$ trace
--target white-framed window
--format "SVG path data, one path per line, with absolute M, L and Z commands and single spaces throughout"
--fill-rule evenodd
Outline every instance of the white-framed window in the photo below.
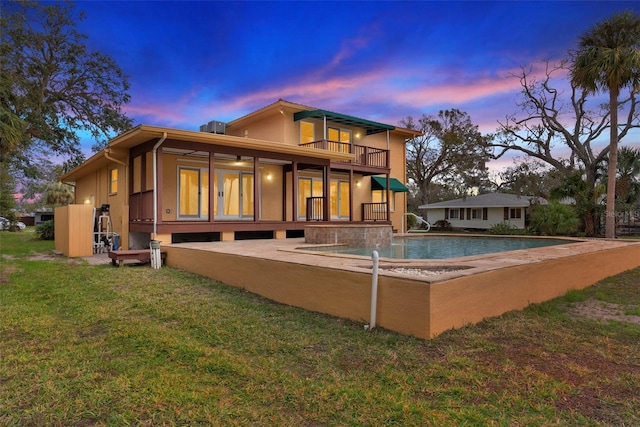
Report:
M 117 194 L 118 190 L 118 168 L 114 168 L 109 171 L 109 194 Z
M 331 127 L 328 127 L 327 132 L 327 136 L 328 140 L 333 141 L 345 143 L 351 143 L 352 138 L 352 134 L 351 130 Z
M 372 190 L 372 202 L 375 203 L 385 203 L 386 201 L 386 194 L 387 194 L 386 190 Z M 389 191 L 390 195 L 390 211 L 395 211 L 395 192 L 393 191 Z
M 344 180 L 331 180 L 330 185 L 330 201 L 331 205 L 330 209 L 331 217 L 341 219 L 349 218 L 350 214 L 350 206 L 349 201 L 350 189 L 349 182 Z
M 313 122 L 300 121 L 300 144 L 308 143 L 312 142 L 316 140 L 315 135 L 315 128 Z
M 522 209 L 520 208 L 511 208 L 510 211 L 510 219 L 520 219 L 522 214 Z
M 183 167 L 178 167 L 178 218 L 189 219 L 208 218 L 209 198 L 209 174 L 208 169 L 203 168 Z
M 455 208 L 457 209 L 449 209 L 449 219 L 459 219 L 459 209 Z
M 483 217 L 482 209 L 478 208 L 472 208 L 470 212 L 470 216 L 469 219 L 478 220 L 482 219 Z
M 307 212 L 307 198 L 314 197 L 322 197 L 323 193 L 323 182 L 322 178 L 308 177 L 298 177 L 298 218 L 306 218 Z

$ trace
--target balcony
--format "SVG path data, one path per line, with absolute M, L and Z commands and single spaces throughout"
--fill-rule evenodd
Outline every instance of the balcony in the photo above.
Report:
M 327 140 L 319 140 L 313 142 L 300 144 L 300 146 L 328 150 L 335 152 L 353 154 L 356 158 L 348 163 L 355 165 L 384 169 L 389 168 L 389 150 L 376 148 L 354 144 Z

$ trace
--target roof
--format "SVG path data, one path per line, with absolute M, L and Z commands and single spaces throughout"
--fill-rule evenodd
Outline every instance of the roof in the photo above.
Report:
M 534 196 L 517 195 L 502 193 L 488 193 L 475 196 L 471 196 L 452 200 L 422 205 L 417 208 L 422 209 L 455 208 L 473 208 L 496 207 L 527 207 L 531 205 L 532 200 L 536 200 L 543 204 L 548 203 L 545 199 Z
M 322 119 L 326 118 L 332 122 L 349 126 L 358 127 L 364 129 L 367 135 L 369 135 L 395 129 L 395 126 L 389 125 L 351 116 L 320 109 L 308 111 L 301 111 L 294 114 L 294 121 L 302 120 L 306 118 Z
M 402 134 L 409 138 L 413 138 L 422 135 L 420 131 L 413 129 L 408 129 L 391 125 L 334 112 L 281 99 L 275 102 L 227 123 L 227 128 L 233 128 L 239 126 L 248 119 L 252 119 L 266 117 L 274 111 L 272 110 L 286 111 L 294 114 L 294 121 L 300 120 L 306 118 L 322 119 L 326 116 L 332 122 L 355 127 L 363 128 L 367 135 L 386 131 L 388 130 Z
M 139 125 L 110 140 L 107 147 L 94 155 L 86 161 L 60 178 L 61 182 L 72 182 L 87 173 L 105 166 L 115 159 L 122 161 L 122 157 L 115 154 L 124 152 L 118 149 L 127 149 L 152 140 L 158 140 L 164 136 L 168 139 L 232 147 L 255 150 L 259 150 L 265 152 L 295 155 L 338 161 L 348 161 L 354 159 L 352 154 L 338 152 L 270 141 L 197 131 L 176 129 L 164 127 L 145 125 Z

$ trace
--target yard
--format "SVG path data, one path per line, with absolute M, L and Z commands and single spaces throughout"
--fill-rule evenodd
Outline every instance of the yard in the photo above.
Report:
M 363 325 L 274 303 L 241 290 L 170 268 L 92 266 L 81 260 L 52 256 L 53 243 L 35 240 L 32 228 L 20 233 L 0 232 L 0 426 L 243 425 L 313 426 L 326 425 L 422 425 L 445 426 L 474 425 L 562 425 L 598 426 L 640 425 L 640 269 L 629 271 L 567 296 L 441 335 L 429 342 L 381 330 L 365 331 Z

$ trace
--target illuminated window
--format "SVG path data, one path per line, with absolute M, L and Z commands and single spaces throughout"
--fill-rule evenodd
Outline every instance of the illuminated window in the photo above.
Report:
M 334 128 L 327 128 L 327 137 L 330 142 L 330 149 L 333 151 L 348 153 L 349 151 L 349 145 L 347 145 L 351 143 L 351 131 L 342 129 Z
M 348 181 L 332 180 L 330 184 L 331 215 L 332 218 L 349 218 L 350 209 L 349 202 L 349 196 L 350 190 Z
M 309 122 L 301 121 L 300 124 L 300 144 L 309 143 L 315 141 L 314 128 L 314 124 Z
M 375 203 L 385 203 L 386 201 L 386 190 L 372 190 L 372 202 Z M 391 211 L 395 211 L 395 192 L 391 191 L 390 192 L 391 196 L 390 205 L 390 209 Z
M 114 169 L 116 168 L 110 170 L 109 190 L 109 194 L 116 194 L 118 191 L 118 169 Z
M 321 178 L 299 178 L 298 183 L 298 218 L 305 218 L 307 214 L 307 198 L 316 197 L 323 197 L 323 182 Z
M 191 168 L 181 168 L 179 170 L 179 199 L 178 204 L 179 210 L 177 215 L 181 218 L 206 218 L 208 215 L 209 199 L 209 177 L 207 169 Z

